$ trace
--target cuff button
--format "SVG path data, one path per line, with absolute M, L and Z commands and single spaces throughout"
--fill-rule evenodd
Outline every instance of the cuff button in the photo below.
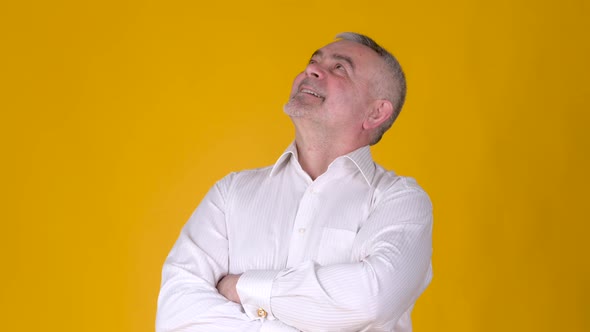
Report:
M 257 311 L 257 313 L 258 317 L 262 318 L 266 318 L 267 317 L 267 313 L 264 309 L 260 308 Z

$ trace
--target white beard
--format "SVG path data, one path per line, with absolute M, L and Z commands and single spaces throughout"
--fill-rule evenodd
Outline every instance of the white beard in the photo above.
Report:
M 311 112 L 319 106 L 307 103 L 296 96 L 292 98 L 284 105 L 283 110 L 285 113 L 291 117 L 302 117 Z

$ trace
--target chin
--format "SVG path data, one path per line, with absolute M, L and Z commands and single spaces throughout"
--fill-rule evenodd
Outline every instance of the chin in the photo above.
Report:
M 305 115 L 309 110 L 306 108 L 309 108 L 302 105 L 298 105 L 292 100 L 285 104 L 283 108 L 284 113 L 285 113 L 291 117 L 301 117 Z

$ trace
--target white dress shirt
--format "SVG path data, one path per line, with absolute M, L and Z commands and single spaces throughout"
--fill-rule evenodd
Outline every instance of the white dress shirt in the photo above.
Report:
M 368 146 L 335 159 L 324 173 L 313 181 L 299 164 L 294 142 L 273 166 L 229 174 L 212 188 L 187 222 L 164 264 L 157 316 L 156 331 L 383 331 L 406 332 L 412 330 L 410 314 L 416 300 L 431 280 L 431 263 L 432 206 L 427 194 L 410 178 L 398 176 L 374 163 Z M 243 305 L 229 301 L 217 292 L 216 284 L 226 274 L 242 274 L 236 287 Z

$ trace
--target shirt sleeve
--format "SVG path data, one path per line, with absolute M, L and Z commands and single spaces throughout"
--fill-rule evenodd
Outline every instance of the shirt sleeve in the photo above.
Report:
M 268 312 L 268 319 L 276 319 L 303 331 L 392 331 L 401 317 L 406 315 L 431 280 L 432 226 L 432 207 L 428 196 L 420 189 L 412 189 L 387 195 L 378 204 L 359 230 L 352 248 L 351 263 L 321 266 L 314 262 L 308 261 L 292 268 L 280 271 L 249 271 L 244 273 L 238 283 L 238 292 L 248 315 L 255 316 L 254 308 L 261 308 Z
M 181 331 L 204 331 L 211 332 L 234 331 L 260 331 L 262 324 L 262 320 L 254 320 L 245 315 L 241 306 L 228 300 L 217 291 L 216 286 L 219 280 L 228 273 L 228 245 L 224 219 L 224 198 L 228 176 L 219 182 L 211 189 L 183 228 L 179 237 L 168 256 L 163 266 L 161 287 L 158 302 L 156 325 L 156 332 Z

